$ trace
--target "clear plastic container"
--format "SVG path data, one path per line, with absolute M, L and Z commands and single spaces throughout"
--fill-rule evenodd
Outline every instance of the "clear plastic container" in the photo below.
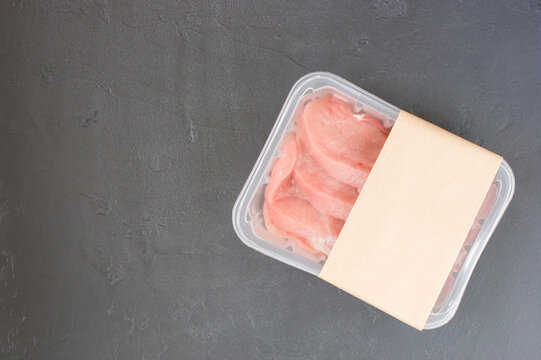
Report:
M 266 230 L 263 215 L 264 190 L 271 169 L 275 159 L 280 156 L 279 147 L 284 137 L 290 132 L 295 130 L 296 118 L 302 105 L 311 100 L 329 94 L 333 94 L 349 102 L 355 111 L 364 112 L 379 119 L 385 128 L 391 128 L 400 111 L 399 109 L 334 74 L 320 72 L 308 74 L 297 81 L 290 92 L 263 149 L 234 206 L 232 215 L 234 228 L 241 240 L 248 246 L 275 259 L 312 274 L 318 275 L 324 263 L 324 257 L 311 256 L 294 251 L 294 241 L 277 237 Z M 515 181 L 513 173 L 507 162 L 503 161 L 494 181 L 497 191 L 497 197 L 486 219 L 480 221 L 481 227 L 459 270 L 452 274 L 454 282 L 450 289 L 443 289 L 447 293 L 441 295 L 445 300 L 438 306 L 433 309 L 425 325 L 424 329 L 432 329 L 442 326 L 451 320 L 457 310 L 473 270 L 483 250 L 506 209 L 514 193 Z

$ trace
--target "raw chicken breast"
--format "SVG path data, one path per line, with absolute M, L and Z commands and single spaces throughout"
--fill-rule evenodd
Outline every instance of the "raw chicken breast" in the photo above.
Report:
M 322 212 L 344 220 L 346 219 L 354 203 L 358 196 L 358 192 L 356 188 L 336 180 L 330 175 L 317 163 L 313 159 L 307 151 L 303 143 L 297 139 L 298 149 L 298 153 L 297 162 L 293 172 L 293 178 L 298 188 L 304 197 L 316 208 Z
M 354 113 L 350 104 L 334 96 L 328 96 L 307 102 L 297 121 L 297 133 L 284 141 L 280 157 L 273 167 L 270 180 L 265 191 L 265 200 L 263 212 L 267 229 L 278 236 L 298 240 L 298 243 L 308 245 L 324 254 L 329 253 L 357 197 L 359 192 L 387 137 L 388 133 L 377 119 L 367 115 Z
M 270 180 L 265 189 L 265 202 L 272 201 L 284 196 L 295 195 L 295 188 L 290 186 L 293 170 L 297 160 L 297 152 L 296 137 L 293 133 L 284 143 L 281 148 L 281 155 L 274 165 L 271 171 Z
M 388 133 L 377 119 L 365 114 L 358 114 L 354 113 L 351 105 L 335 96 L 328 96 L 308 102 L 298 119 L 297 130 L 297 135 L 315 161 L 329 174 L 339 181 L 357 188 L 362 187 L 387 137 Z
M 264 217 L 267 229 L 279 236 L 295 239 L 305 243 L 324 254 L 328 255 L 343 225 L 343 221 L 323 213 L 318 210 L 303 198 L 292 180 L 292 174 L 297 158 L 297 145 L 295 135 L 291 135 L 286 141 L 282 149 L 282 154 L 272 169 L 271 178 L 265 190 Z

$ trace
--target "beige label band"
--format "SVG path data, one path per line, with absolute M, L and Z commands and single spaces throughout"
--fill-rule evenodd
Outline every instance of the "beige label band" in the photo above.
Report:
M 319 276 L 327 281 L 419 330 L 423 328 L 479 209 L 501 163 L 501 157 L 417 117 L 406 112 L 401 111 L 389 136 Z

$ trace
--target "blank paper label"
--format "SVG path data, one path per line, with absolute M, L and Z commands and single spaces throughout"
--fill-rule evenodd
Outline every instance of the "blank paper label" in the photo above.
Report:
M 418 329 L 422 329 L 444 284 L 470 228 L 501 163 L 501 157 L 417 117 L 403 111 L 399 115 L 389 136 L 319 276 L 323 279 Z

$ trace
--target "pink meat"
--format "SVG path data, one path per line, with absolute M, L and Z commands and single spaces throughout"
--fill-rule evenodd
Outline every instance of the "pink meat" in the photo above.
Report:
M 388 133 L 377 119 L 365 114 L 356 114 L 348 103 L 334 96 L 328 96 L 308 102 L 298 118 L 297 131 L 298 137 L 306 147 L 311 156 L 327 173 L 332 175 L 337 180 L 357 188 L 362 187 L 387 137 Z
M 476 220 L 470 229 L 465 241 L 464 246 L 471 246 L 477 237 L 478 234 L 481 228 L 481 226 L 477 220 Z
M 295 135 L 291 135 L 284 143 L 281 148 L 281 155 L 274 165 L 271 172 L 271 178 L 265 189 L 265 202 L 270 201 L 286 195 L 295 195 L 293 194 L 288 194 L 288 191 L 294 193 L 295 188 L 291 188 L 290 184 L 294 167 L 297 159 L 297 152 L 296 139 Z
M 268 205 L 264 204 L 263 213 L 267 230 L 281 238 L 285 238 L 290 239 L 295 241 L 294 248 L 296 252 L 303 255 L 316 261 L 321 258 L 321 252 L 313 248 L 307 241 L 300 237 L 282 230 L 275 225 L 272 221 L 271 215 L 269 215 Z
M 436 307 L 440 307 L 444 304 L 448 297 L 454 285 L 455 280 L 452 275 L 452 273 L 450 273 L 445 283 L 441 292 L 440 293 L 439 297 L 438 297 L 434 306 Z
M 319 165 L 310 155 L 307 151 L 303 143 L 297 139 L 298 147 L 298 151 L 297 162 L 293 172 L 293 180 L 303 196 L 318 210 L 326 214 L 345 220 L 349 214 L 358 195 L 357 189 L 351 186 L 336 180 Z
M 468 251 L 463 247 L 462 247 L 453 266 L 452 271 L 452 273 L 457 272 L 459 272 L 468 254 Z
M 477 220 L 482 219 L 486 219 L 488 216 L 497 198 L 497 188 L 495 184 L 492 184 L 489 189 L 486 196 L 484 201 L 477 215 Z
M 467 249 L 473 244 L 477 237 L 481 228 L 481 225 L 478 221 L 487 217 L 495 202 L 497 197 L 497 188 L 493 183 L 489 189 L 489 190 L 474 222 L 467 235 L 464 245 L 461 249 L 453 267 L 451 272 L 459 272 L 465 260 L 468 253 Z
M 319 211 L 306 200 L 302 198 L 292 179 L 293 170 L 297 159 L 297 150 L 296 137 L 293 135 L 288 138 L 283 146 L 281 156 L 273 167 L 270 180 L 265 190 L 264 216 L 267 229 L 279 236 L 291 238 L 307 244 L 324 254 L 328 255 L 343 225 L 343 221 Z

